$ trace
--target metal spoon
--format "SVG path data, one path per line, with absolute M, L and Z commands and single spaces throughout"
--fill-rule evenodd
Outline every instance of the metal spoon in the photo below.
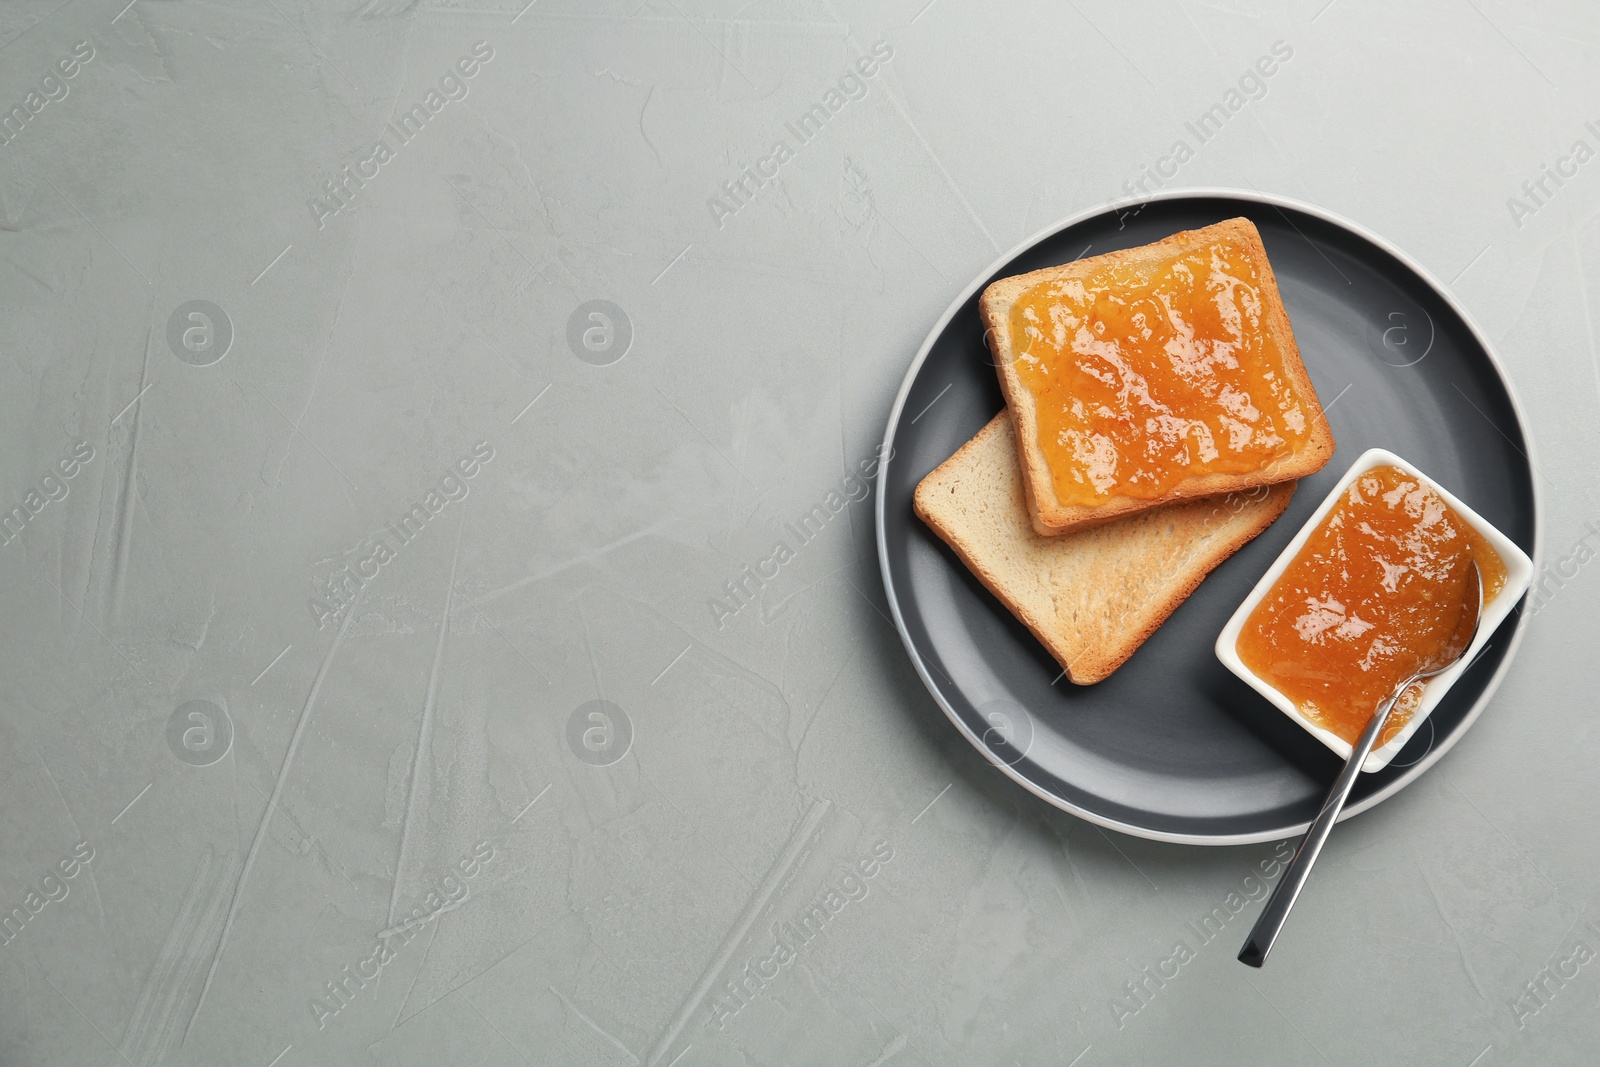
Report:
M 1418 671 L 1406 680 L 1377 709 L 1337 778 L 1322 807 L 1281 878 L 1237 957 L 1242 963 L 1261 968 L 1285 922 L 1376 741 L 1398 700 L 1412 684 L 1449 670 L 1471 646 L 1477 631 L 1482 611 L 1482 579 L 1476 562 L 1471 563 L 1457 621 L 1450 639 L 1433 657 L 1419 665 Z

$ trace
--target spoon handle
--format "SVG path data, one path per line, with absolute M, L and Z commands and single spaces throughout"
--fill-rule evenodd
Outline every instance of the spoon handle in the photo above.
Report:
M 1322 807 L 1274 890 L 1237 957 L 1243 963 L 1258 968 L 1262 966 L 1281 930 L 1373 747 L 1394 706 L 1407 687 L 1403 686 L 1375 712 L 1346 764 L 1337 777 Z

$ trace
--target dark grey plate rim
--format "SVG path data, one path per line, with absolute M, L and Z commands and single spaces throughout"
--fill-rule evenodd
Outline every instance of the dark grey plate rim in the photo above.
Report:
M 1542 525 L 1543 498 L 1536 472 L 1535 447 L 1524 408 L 1496 351 L 1467 309 L 1420 263 L 1378 234 L 1347 218 L 1297 199 L 1256 191 L 1219 187 L 1168 189 L 1152 195 L 1122 199 L 1085 210 L 1032 235 L 995 260 L 958 294 L 932 327 L 909 366 L 890 411 L 880 453 L 885 470 L 893 461 L 892 447 L 908 395 L 931 349 L 956 315 L 993 275 L 1037 244 L 1097 216 L 1160 201 L 1191 199 L 1229 199 L 1300 211 L 1345 230 L 1389 254 L 1437 294 L 1458 315 L 1495 372 L 1522 431 L 1533 502 L 1533 565 L 1535 577 L 1541 572 L 1542 548 L 1538 534 Z M 1310 821 L 1244 834 L 1187 834 L 1170 832 L 1110 818 L 1077 805 L 1039 786 L 1009 765 L 974 733 L 944 698 L 907 630 L 894 584 L 885 529 L 887 478 L 881 470 L 875 495 L 874 522 L 881 576 L 894 625 L 920 679 L 951 723 L 996 768 L 1038 798 L 1097 826 L 1148 839 L 1181 844 L 1236 845 L 1275 841 L 1305 833 Z M 1519 612 L 1505 655 L 1458 727 L 1392 783 L 1344 809 L 1340 821 L 1369 809 L 1400 791 L 1432 766 L 1466 734 L 1496 692 L 1515 657 L 1531 618 L 1526 611 Z

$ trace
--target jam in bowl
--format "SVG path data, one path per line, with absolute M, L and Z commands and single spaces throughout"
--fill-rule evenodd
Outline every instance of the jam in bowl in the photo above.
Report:
M 1363 769 L 1379 771 L 1400 751 L 1526 591 L 1533 569 L 1528 555 L 1459 500 L 1398 456 L 1373 448 L 1357 461 L 1226 624 L 1216 646 L 1218 657 L 1230 669 L 1345 760 L 1377 707 L 1448 639 L 1471 565 L 1476 562 L 1482 581 L 1483 617 L 1475 642 L 1451 670 L 1410 688 L 1397 706 Z

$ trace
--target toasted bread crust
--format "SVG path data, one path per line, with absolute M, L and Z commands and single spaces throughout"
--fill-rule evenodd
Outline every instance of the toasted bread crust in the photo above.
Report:
M 995 597 L 1017 617 L 1063 667 L 1072 683 L 1086 685 L 1105 679 L 1136 651 L 1213 569 L 1274 522 L 1289 505 L 1295 483 L 1279 483 L 1250 492 L 1184 502 L 1058 536 L 1034 533 L 1023 510 L 1023 479 L 1017 462 L 1012 419 L 1004 410 L 922 481 L 914 493 L 914 510 Z M 1133 581 L 1145 581 L 1146 589 L 1132 589 Z
M 1016 418 L 1019 459 L 1023 469 L 1028 513 L 1036 532 L 1048 536 L 1097 525 L 1130 514 L 1187 499 L 1241 491 L 1303 477 L 1321 469 L 1334 454 L 1335 440 L 1300 354 L 1274 275 L 1254 223 L 1242 216 L 1195 230 L 1182 231 L 1154 243 L 994 281 L 984 290 L 978 306 L 1003 393 Z M 1016 351 L 1010 333 L 1010 307 L 1023 292 L 1040 282 L 1078 276 L 1111 263 L 1159 259 L 1215 239 L 1232 239 L 1250 254 L 1259 278 L 1266 334 L 1279 346 L 1285 372 L 1309 411 L 1307 439 L 1300 450 L 1253 472 L 1192 475 L 1161 496 L 1149 499 L 1117 497 L 1095 506 L 1065 505 L 1059 501 L 1045 456 L 1038 444 L 1037 406 L 1033 395 L 1021 382 L 1015 370 Z

